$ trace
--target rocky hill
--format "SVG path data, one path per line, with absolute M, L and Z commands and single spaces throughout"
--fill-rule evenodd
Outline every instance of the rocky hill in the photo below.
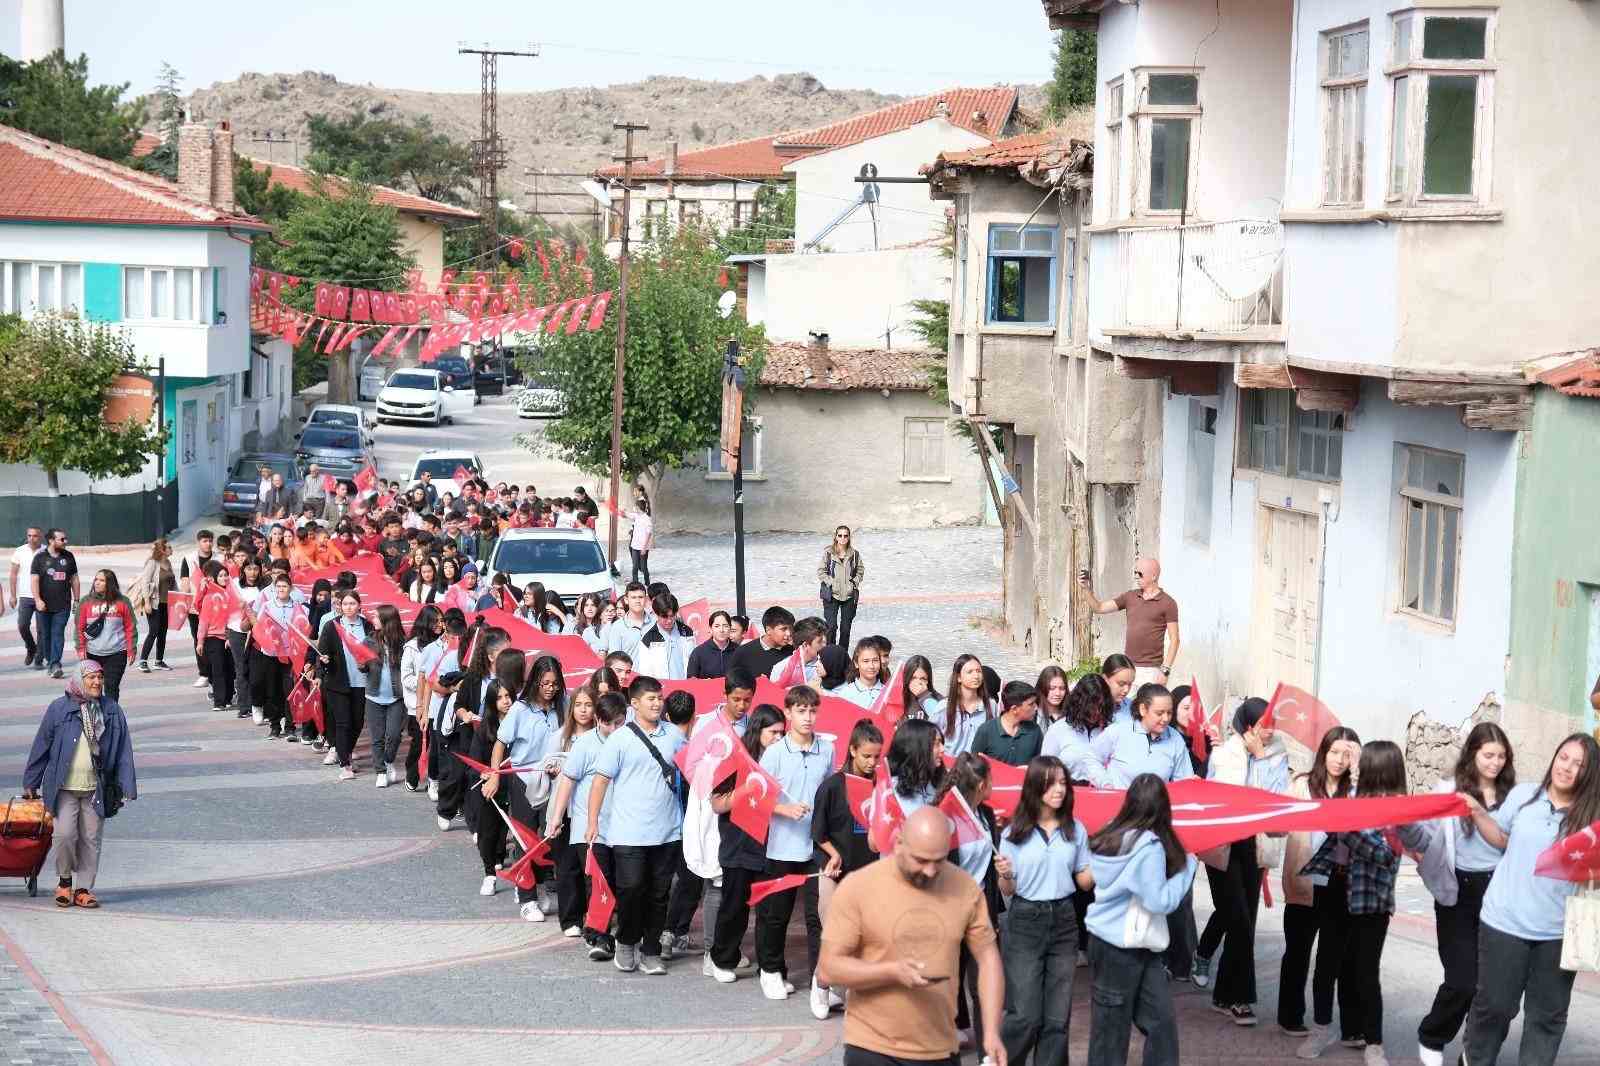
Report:
M 552 171 L 588 171 L 621 151 L 621 139 L 610 127 L 615 119 L 646 122 L 652 128 L 638 139 L 636 150 L 656 156 L 674 139 L 683 151 L 792 128 L 818 125 L 891 104 L 901 98 L 868 90 L 832 90 L 807 73 L 794 73 L 730 83 L 675 77 L 653 77 L 640 82 L 596 88 L 569 88 L 527 93 L 501 93 L 499 126 L 511 156 L 505 179 L 520 179 L 529 166 Z M 295 144 L 251 143 L 257 135 L 296 140 L 302 159 L 307 149 L 306 114 L 342 115 L 354 111 L 395 116 L 428 115 L 437 129 L 465 143 L 478 135 L 480 106 L 477 93 L 434 93 L 342 83 L 330 74 L 308 71 L 296 74 L 249 74 L 196 91 L 188 100 L 192 115 L 205 121 L 232 120 L 239 151 L 283 162 L 295 162 Z M 1037 87 L 1022 87 L 1023 106 L 1036 111 L 1043 96 Z M 545 190 L 558 187 L 554 180 L 540 184 Z

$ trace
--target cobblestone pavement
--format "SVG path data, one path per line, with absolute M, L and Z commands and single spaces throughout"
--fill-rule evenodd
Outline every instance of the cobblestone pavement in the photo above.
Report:
M 0 951 L 0 1062 L 12 1066 L 85 1066 L 94 1062 L 94 1058 L 24 974 L 22 970 L 4 951 Z

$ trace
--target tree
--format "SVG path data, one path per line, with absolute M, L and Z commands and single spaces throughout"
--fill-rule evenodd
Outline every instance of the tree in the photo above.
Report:
M 145 113 L 141 103 L 121 100 L 129 84 L 88 86 L 88 57 L 84 55 L 69 63 L 59 50 L 48 57 L 23 64 L 0 55 L 0 122 L 52 141 L 121 163 L 129 158 Z
M 313 168 L 329 173 L 347 174 L 359 165 L 367 180 L 383 185 L 414 188 L 420 196 L 451 203 L 464 203 L 464 191 L 470 187 L 473 172 L 470 150 L 434 129 L 428 116 L 413 118 L 410 123 L 354 111 L 341 118 L 319 115 L 307 115 L 311 147 L 310 160 Z
M 148 421 L 108 424 L 102 419 L 108 390 L 114 378 L 126 373 L 148 373 L 151 368 L 136 355 L 131 341 L 118 328 L 44 315 L 25 322 L 14 316 L 0 316 L 0 462 L 33 464 L 45 468 L 52 491 L 57 490 L 59 470 L 79 470 L 92 478 L 125 477 L 139 473 L 150 457 L 163 453 L 168 433 Z
M 767 240 L 791 240 L 795 238 L 796 213 L 796 187 L 793 181 L 761 184 L 756 193 L 753 220 L 729 230 L 723 241 L 723 248 L 730 254 L 750 254 L 763 252 Z
M 234 177 L 236 202 L 241 210 L 278 229 L 292 214 L 303 206 L 307 198 L 296 190 L 271 183 L 272 167 L 264 164 L 259 168 L 247 158 L 234 154 Z M 261 237 L 254 242 L 252 252 L 252 264 L 267 269 L 277 269 L 279 245 L 270 237 Z
M 402 251 L 403 243 L 396 210 L 375 203 L 371 186 L 356 180 L 340 179 L 336 189 L 329 187 L 327 176 L 312 174 L 313 194 L 286 215 L 275 233 L 281 242 L 272 255 L 273 269 L 299 277 L 371 289 L 394 291 L 404 288 L 405 272 L 414 266 L 412 257 Z M 324 356 L 312 350 L 315 330 L 295 353 L 296 389 L 326 377 L 329 383 L 329 402 L 354 402 L 349 359 Z M 302 284 L 284 293 L 283 302 L 302 311 L 314 310 L 314 285 Z
M 170 64 L 163 61 L 155 91 L 146 105 L 154 104 L 156 122 L 162 138 L 161 145 L 135 163 L 139 168 L 174 181 L 177 177 L 179 132 L 185 118 L 180 90 L 182 75 Z
M 767 351 L 764 331 L 737 318 L 721 319 L 717 306 L 724 253 L 700 227 L 684 227 L 660 243 L 649 245 L 633 257 L 630 273 L 621 469 L 630 480 L 654 479 L 716 441 L 720 430 L 723 357 L 730 336 L 738 340 L 749 381 L 757 380 Z M 597 474 L 609 470 L 613 372 L 619 308 L 614 300 L 601 331 L 549 336 L 537 354 L 537 373 L 556 382 L 564 393 L 568 410 L 544 432 L 551 450 L 580 469 Z M 595 290 L 613 289 L 617 283 L 617 264 L 598 254 L 591 256 Z M 556 270 L 556 283 L 540 293 L 545 301 L 582 290 L 571 266 Z M 537 266 L 528 279 L 539 286 Z M 535 448 L 526 436 L 518 443 Z
M 1055 36 L 1053 77 L 1047 88 L 1046 112 L 1050 121 L 1058 121 L 1070 111 L 1093 104 L 1095 98 L 1096 76 L 1096 34 L 1089 30 L 1060 30 Z

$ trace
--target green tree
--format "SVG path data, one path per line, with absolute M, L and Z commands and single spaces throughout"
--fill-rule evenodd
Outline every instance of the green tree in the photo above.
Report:
M 433 129 L 431 120 L 425 116 L 414 118 L 408 123 L 391 118 L 354 112 L 342 117 L 307 115 L 311 166 L 329 173 L 349 174 L 358 166 L 368 181 L 395 187 L 408 187 L 428 198 L 461 205 L 473 177 L 470 149 Z
M 292 214 L 303 206 L 307 198 L 296 190 L 271 183 L 272 168 L 264 163 L 259 169 L 249 159 L 235 154 L 234 161 L 235 197 L 240 209 L 278 229 Z M 277 256 L 281 246 L 272 237 L 261 237 L 254 242 L 252 253 L 252 264 L 268 269 L 279 269 Z
M 163 61 L 155 91 L 145 103 L 147 111 L 153 104 L 157 126 L 162 139 L 161 145 L 149 154 L 138 160 L 136 165 L 141 169 L 175 181 L 177 177 L 179 132 L 184 121 L 184 112 L 180 89 L 183 76 L 170 64 Z
M 630 480 L 658 480 L 661 474 L 716 441 L 720 429 L 722 372 L 728 338 L 738 339 L 748 380 L 757 380 L 766 355 L 765 331 L 736 317 L 724 320 L 717 311 L 724 254 L 704 229 L 685 226 L 662 242 L 648 245 L 633 257 L 630 273 L 621 469 Z M 614 301 L 601 331 L 548 336 L 535 356 L 538 374 L 557 383 L 566 396 L 567 412 L 545 430 L 549 450 L 581 469 L 598 474 L 609 470 L 611 412 L 618 309 Z M 618 264 L 597 253 L 590 257 L 596 291 L 615 288 Z M 544 301 L 583 290 L 570 263 L 540 295 Z M 518 442 L 535 450 L 540 445 L 524 436 Z M 537 266 L 528 278 L 539 289 Z M 755 393 L 747 392 L 747 410 Z
M 730 254 L 752 254 L 764 251 L 766 240 L 794 239 L 796 219 L 796 187 L 793 181 L 762 184 L 756 193 L 753 219 L 728 231 L 722 241 L 723 248 Z
M 59 50 L 51 56 L 24 64 L 0 55 L 0 123 L 119 163 L 128 160 L 145 114 L 141 102 L 121 99 L 129 84 L 88 86 L 88 58 L 85 54 L 70 63 Z
M 313 194 L 288 213 L 275 232 L 280 242 L 272 257 L 273 269 L 301 277 L 370 289 L 396 291 L 404 288 L 405 272 L 414 265 L 412 257 L 402 251 L 403 243 L 396 210 L 375 203 L 370 184 L 341 178 L 335 188 L 324 175 L 312 175 Z M 324 356 L 312 350 L 315 330 L 295 353 L 296 389 L 326 378 L 329 383 L 329 402 L 354 402 L 349 359 Z M 284 302 L 304 312 L 314 310 L 314 286 L 303 284 L 285 294 Z
M 115 377 L 127 373 L 148 373 L 151 368 L 136 355 L 132 343 L 119 329 L 46 315 L 24 322 L 15 316 L 0 316 L 0 462 L 33 464 L 45 468 L 52 490 L 57 490 L 60 470 L 79 470 L 92 478 L 125 477 L 139 473 L 150 457 L 162 453 L 168 434 L 149 421 L 108 424 L 102 420 L 108 389 Z
M 446 265 L 464 273 L 494 267 L 517 266 L 503 248 L 497 262 L 491 264 L 487 259 L 479 260 L 480 225 L 472 224 L 449 228 L 445 234 L 443 261 Z M 498 232 L 503 241 L 519 236 L 529 241 L 558 235 L 543 219 L 526 212 L 513 210 L 501 205 L 498 209 Z M 567 240 L 583 244 L 585 237 L 569 233 L 564 235 Z
M 1093 104 L 1095 98 L 1096 76 L 1096 34 L 1090 30 L 1060 30 L 1055 36 L 1053 77 L 1047 88 L 1046 113 L 1050 121 L 1058 121 L 1070 111 Z

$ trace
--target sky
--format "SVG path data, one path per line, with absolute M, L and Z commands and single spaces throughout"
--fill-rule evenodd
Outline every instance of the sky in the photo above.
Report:
M 612 4 L 542 3 L 455 5 L 417 0 L 342 0 L 338 3 L 153 0 L 138 4 L 103 0 L 66 0 L 66 51 L 72 56 L 88 52 L 92 83 L 131 83 L 134 94 L 151 88 L 163 59 L 181 71 L 186 91 L 246 73 L 326 71 L 344 82 L 431 91 L 478 91 L 480 70 L 476 57 L 457 54 L 458 42 L 489 43 L 498 48 L 539 48 L 539 57 L 499 62 L 501 91 L 524 91 L 630 82 L 658 73 L 728 81 L 804 70 L 831 88 L 868 88 L 890 93 L 919 94 L 954 86 L 1046 81 L 1050 77 L 1050 36 L 1040 0 L 806 0 L 802 2 L 681 0 L 671 4 L 616 0 Z M 0 0 L 0 53 L 16 54 L 21 0 Z

